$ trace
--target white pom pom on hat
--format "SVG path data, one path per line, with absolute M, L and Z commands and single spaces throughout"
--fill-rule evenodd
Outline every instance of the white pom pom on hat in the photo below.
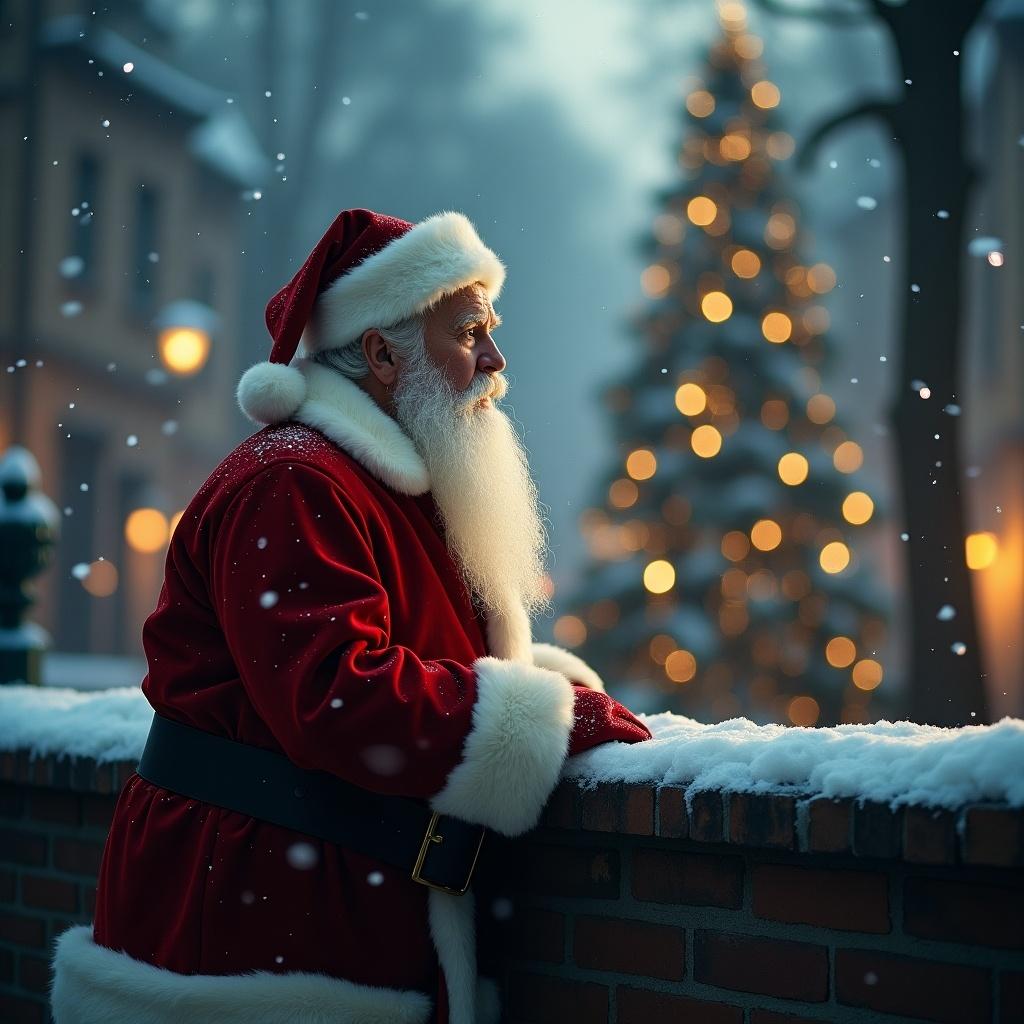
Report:
M 383 327 L 423 311 L 448 294 L 474 283 L 482 284 L 493 302 L 504 283 L 505 269 L 498 256 L 483 244 L 469 220 L 459 212 L 442 212 L 416 224 L 364 209 L 342 210 L 292 280 L 269 301 L 266 312 L 267 327 L 274 340 L 269 362 L 258 363 L 243 374 L 235 394 L 242 411 L 257 423 L 277 423 L 293 417 L 305 399 L 305 377 L 290 364 L 319 299 L 322 316 L 316 332 L 307 335 L 307 349 L 312 342 L 317 349 L 339 347 L 354 340 L 370 327 Z
M 306 393 L 306 379 L 296 367 L 272 362 L 261 362 L 247 369 L 240 379 L 236 394 L 238 403 L 243 412 L 253 421 L 265 424 L 282 422 L 291 418 L 303 403 Z

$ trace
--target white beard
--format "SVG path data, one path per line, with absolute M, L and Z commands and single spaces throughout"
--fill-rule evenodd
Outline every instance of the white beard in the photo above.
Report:
M 520 605 L 528 615 L 551 607 L 545 587 L 546 531 L 526 453 L 507 415 L 493 404 L 508 392 L 507 380 L 500 374 L 478 373 L 464 392 L 455 391 L 424 351 L 404 363 L 394 392 L 395 414 L 424 459 L 431 478 L 431 494 L 444 522 L 447 546 L 469 589 L 491 610 L 503 611 Z M 477 401 L 490 396 L 492 404 L 478 408 Z

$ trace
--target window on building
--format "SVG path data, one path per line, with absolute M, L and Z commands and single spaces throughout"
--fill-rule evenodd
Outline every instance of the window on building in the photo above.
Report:
M 133 313 L 143 317 L 153 316 L 157 301 L 157 274 L 159 267 L 159 217 L 160 211 L 159 192 L 151 185 L 141 184 L 137 190 L 130 290 L 130 300 Z

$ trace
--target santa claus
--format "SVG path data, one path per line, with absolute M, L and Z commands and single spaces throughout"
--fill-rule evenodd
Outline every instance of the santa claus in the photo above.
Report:
M 477 932 L 495 905 L 476 898 L 473 875 L 495 846 L 534 827 L 566 758 L 599 742 L 647 740 L 648 728 L 604 692 L 599 675 L 570 652 L 531 640 L 530 616 L 545 607 L 546 531 L 523 448 L 499 403 L 506 393 L 505 359 L 493 340 L 504 267 L 462 214 L 447 212 L 415 224 L 356 208 L 341 213 L 294 278 L 267 306 L 272 357 L 244 373 L 237 392 L 241 408 L 264 427 L 228 454 L 190 502 L 171 540 L 159 603 L 143 629 L 149 669 L 142 688 L 157 714 L 141 763 L 120 795 L 102 862 L 94 926 L 69 929 L 57 942 L 52 1003 L 57 1024 L 201 1022 L 459 1024 L 499 1020 L 501 998 L 477 970 Z M 292 365 L 301 338 L 306 355 Z

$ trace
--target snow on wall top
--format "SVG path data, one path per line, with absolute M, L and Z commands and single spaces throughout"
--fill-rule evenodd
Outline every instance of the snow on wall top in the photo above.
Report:
M 578 779 L 585 786 L 608 782 L 684 785 L 690 793 L 711 788 L 737 792 L 817 794 L 885 802 L 954 808 L 978 802 L 1003 802 L 1015 806 L 1024 806 L 1024 720 L 1005 718 L 995 725 L 947 729 L 904 722 L 808 729 L 757 725 L 743 718 L 709 726 L 671 713 L 641 716 L 653 733 L 653 740 L 637 744 L 608 743 L 566 761 L 562 777 Z M 85 693 L 73 690 L 14 685 L 0 687 L 0 750 L 28 749 L 38 756 L 49 754 L 90 757 L 100 761 L 135 760 L 141 755 L 153 711 L 138 687 Z

